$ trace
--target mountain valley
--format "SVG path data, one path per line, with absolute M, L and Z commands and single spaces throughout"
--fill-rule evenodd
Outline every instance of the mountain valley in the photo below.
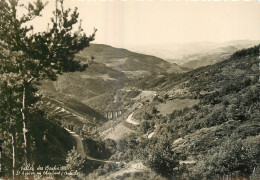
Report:
M 110 164 L 86 161 L 85 168 L 92 163 L 95 168 L 87 173 L 89 178 L 96 179 L 109 179 L 113 178 L 126 179 L 162 179 L 172 177 L 186 178 L 219 177 L 229 176 L 236 177 L 249 177 L 258 176 L 260 139 L 259 104 L 259 73 L 258 62 L 259 46 L 237 51 L 233 54 L 223 57 L 217 53 L 221 60 L 212 60 L 214 64 L 188 71 L 178 66 L 181 71 L 172 71 L 170 64 L 164 61 L 157 63 L 151 63 L 152 68 L 140 65 L 139 71 L 147 71 L 144 76 L 129 76 L 126 71 L 134 73 L 134 69 L 141 60 L 136 61 L 136 57 L 126 50 L 118 51 L 114 49 L 118 56 L 114 57 L 109 47 L 96 45 L 91 49 L 80 53 L 81 60 L 94 58 L 89 65 L 86 71 L 63 74 L 56 82 L 44 81 L 41 91 L 44 94 L 52 94 L 52 102 L 56 101 L 56 107 L 64 108 L 63 112 L 68 111 L 73 117 L 68 116 L 65 121 L 66 126 L 77 126 L 77 132 L 84 132 L 84 146 L 93 158 L 121 162 L 121 164 Z M 226 159 L 236 159 L 232 166 L 228 166 Z M 134 63 L 132 67 L 128 64 L 128 60 Z M 236 154 L 236 152 L 243 150 L 242 154 Z M 149 57 L 144 63 L 148 63 L 150 56 Z M 99 149 L 93 151 L 93 147 Z M 119 110 L 123 113 L 118 115 Z M 157 57 L 155 61 L 161 60 Z M 95 122 L 93 126 L 90 122 Z

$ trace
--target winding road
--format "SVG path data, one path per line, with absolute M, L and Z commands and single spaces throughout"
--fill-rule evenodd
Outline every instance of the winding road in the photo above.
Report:
M 76 140 L 77 146 L 77 150 L 81 155 L 83 157 L 87 158 L 87 159 L 99 162 L 108 163 L 114 163 L 118 164 L 122 162 L 116 161 L 103 160 L 94 158 L 85 154 L 84 148 L 82 140 L 82 138 L 74 132 L 66 128 L 64 129 L 71 134 L 74 138 Z M 122 163 L 124 163 L 123 161 Z
M 126 120 L 126 122 L 127 122 L 134 125 L 139 125 L 139 123 L 134 121 L 132 117 L 134 113 L 134 112 L 130 114 Z

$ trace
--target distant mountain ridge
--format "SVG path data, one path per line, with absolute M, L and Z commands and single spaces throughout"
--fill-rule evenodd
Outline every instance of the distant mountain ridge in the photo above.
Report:
M 251 47 L 259 44 L 260 40 L 237 40 L 233 41 L 230 41 L 218 43 L 210 42 L 200 42 L 177 44 L 178 43 L 159 45 L 151 45 L 136 47 L 128 48 L 136 52 L 148 54 L 157 56 L 166 60 L 171 63 L 176 63 L 180 65 L 184 65 L 185 67 L 194 68 L 192 69 L 202 66 L 213 64 L 220 61 L 228 58 L 235 52 L 239 50 Z
M 241 49 L 241 47 L 232 46 L 229 46 L 225 47 L 221 47 L 205 53 L 199 53 L 188 55 L 183 57 L 180 61 L 184 62 L 182 65 L 182 66 L 190 68 L 195 69 L 199 67 L 204 66 L 211 65 L 229 58 L 235 52 Z

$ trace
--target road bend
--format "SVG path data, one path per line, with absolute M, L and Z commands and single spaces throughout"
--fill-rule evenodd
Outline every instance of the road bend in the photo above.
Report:
M 71 134 L 76 141 L 77 147 L 78 154 L 79 152 L 83 158 L 84 157 L 90 160 L 99 162 L 108 163 L 114 163 L 118 164 L 122 162 L 117 161 L 113 161 L 105 160 L 97 159 L 86 154 L 84 150 L 83 142 L 81 137 L 74 132 L 66 128 L 64 129 Z

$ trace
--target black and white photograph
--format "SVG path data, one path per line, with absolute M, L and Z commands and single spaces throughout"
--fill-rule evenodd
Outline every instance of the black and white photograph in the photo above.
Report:
M 260 180 L 260 0 L 248 0 L 0 0 L 0 180 L 162 180 Z

